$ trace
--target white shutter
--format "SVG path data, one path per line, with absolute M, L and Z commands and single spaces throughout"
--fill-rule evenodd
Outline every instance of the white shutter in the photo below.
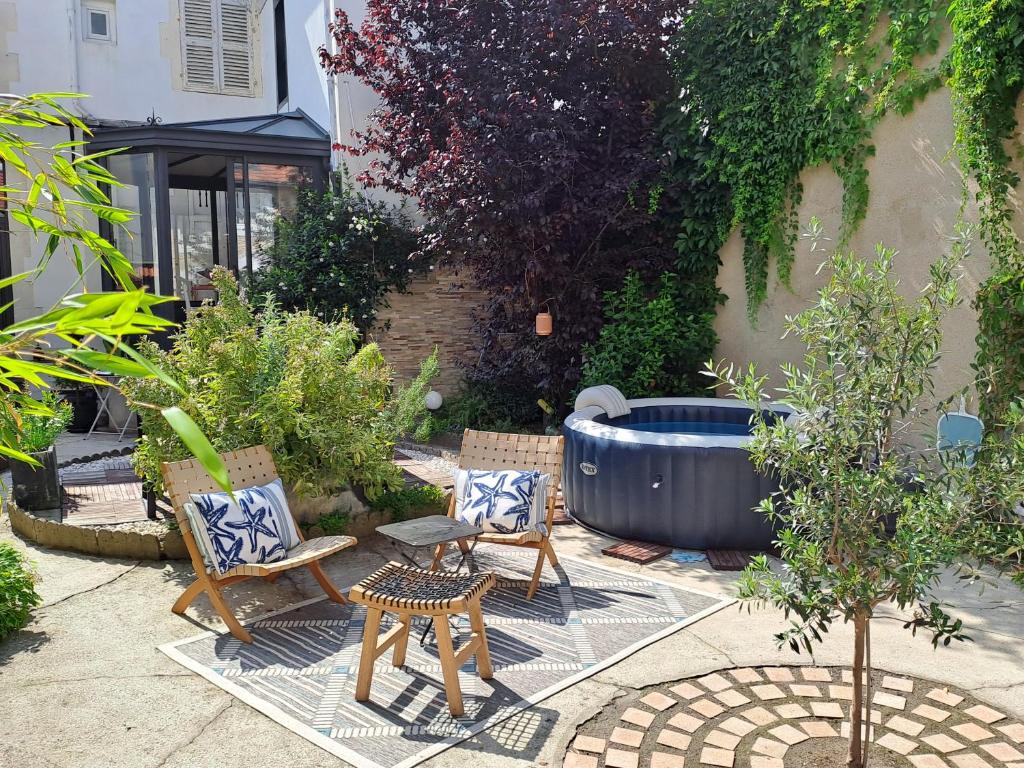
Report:
M 253 31 L 248 0 L 181 0 L 185 89 L 251 96 L 254 90 L 252 57 Z
M 253 90 L 252 77 L 252 44 L 250 24 L 250 12 L 247 4 L 236 4 L 221 0 L 220 19 L 221 60 L 222 64 L 222 86 L 225 93 L 234 93 L 251 94 Z
M 216 44 L 214 25 L 213 0 L 182 0 L 182 10 L 184 70 L 185 88 L 192 90 L 216 91 L 218 87 Z

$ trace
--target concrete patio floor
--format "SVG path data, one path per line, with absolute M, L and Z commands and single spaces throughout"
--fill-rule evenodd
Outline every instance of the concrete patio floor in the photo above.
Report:
M 155 649 L 161 644 L 194 635 L 206 628 L 221 628 L 204 597 L 197 601 L 186 619 L 172 615 L 168 607 L 191 579 L 189 564 L 105 560 L 41 549 L 15 538 L 4 520 L 0 522 L 0 540 L 15 541 L 37 564 L 44 603 L 29 626 L 0 645 L 0 766 L 56 766 L 71 768 L 198 768 L 227 765 L 339 766 L 345 764 L 176 664 Z M 780 614 L 729 607 L 671 636 L 425 763 L 432 767 L 481 765 L 500 767 L 559 766 L 577 726 L 615 698 L 649 685 L 736 666 L 809 662 L 807 658 L 776 649 L 771 635 L 785 625 Z M 892 612 L 875 621 L 873 655 L 877 668 L 950 683 L 1011 714 L 1024 716 L 1024 594 L 1007 582 L 993 583 L 979 595 L 976 588 L 964 589 L 951 577 L 941 591 L 963 618 L 974 641 L 933 650 L 927 637 L 911 637 Z M 315 582 L 304 572 L 285 575 L 272 585 L 255 580 L 227 588 L 228 598 L 242 616 L 252 616 L 321 594 Z M 349 585 L 393 555 L 384 541 L 373 537 L 327 561 L 327 569 L 338 584 Z M 735 574 L 713 572 L 706 564 L 682 565 L 664 559 L 644 568 L 659 578 L 707 591 L 732 593 Z M 629 571 L 640 567 L 599 555 L 607 540 L 575 526 L 558 527 L 554 541 L 558 552 Z M 819 664 L 848 664 L 852 633 L 838 625 L 814 657 Z

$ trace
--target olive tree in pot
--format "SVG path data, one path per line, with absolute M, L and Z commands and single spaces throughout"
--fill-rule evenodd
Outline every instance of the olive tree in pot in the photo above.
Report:
M 778 545 L 785 568 L 776 572 L 762 555 L 745 571 L 739 587 L 742 599 L 781 608 L 791 625 L 776 637 L 779 644 L 810 652 L 836 620 L 852 624 L 854 633 L 848 767 L 865 768 L 869 757 L 864 714 L 871 697 L 871 624 L 878 608 L 890 604 L 906 612 L 906 629 L 930 631 L 935 646 L 966 638 L 962 622 L 947 614 L 934 590 L 946 569 L 959 569 L 961 577 L 979 577 L 975 563 L 1000 561 L 1022 584 L 1021 556 L 1022 526 L 1012 507 L 1024 494 L 1024 415 L 1017 407 L 1009 424 L 991 425 L 982 446 L 970 456 L 967 448 L 938 450 L 934 439 L 933 378 L 941 352 L 941 319 L 957 301 L 959 265 L 970 237 L 967 232 L 955 241 L 954 253 L 933 265 L 930 283 L 915 300 L 902 297 L 893 270 L 894 252 L 881 248 L 872 264 L 841 253 L 826 262 L 833 274 L 813 306 L 787 321 L 787 330 L 806 346 L 801 364 L 782 366 L 781 400 L 803 415 L 795 426 L 772 419 L 765 375 L 721 364 L 714 373 L 716 380 L 754 407 L 750 453 L 757 468 L 780 476 L 781 490 L 761 507 L 780 529 Z
M 15 459 L 11 461 L 13 496 L 17 506 L 27 511 L 57 510 L 59 515 L 61 500 L 55 441 L 72 420 L 72 406 L 65 401 L 59 401 L 54 393 L 46 392 L 37 408 L 27 401 L 19 407 L 20 429 L 18 448 L 37 462 L 37 466 Z

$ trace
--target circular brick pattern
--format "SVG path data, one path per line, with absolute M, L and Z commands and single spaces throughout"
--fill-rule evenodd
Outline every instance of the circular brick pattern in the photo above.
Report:
M 789 750 L 803 753 L 814 739 L 846 739 L 853 677 L 845 668 L 803 667 L 749 667 L 726 670 L 649 689 L 611 705 L 579 729 L 563 761 L 564 768 L 684 768 L 781 768 L 799 768 Z M 910 768 L 1024 768 L 1024 723 L 977 701 L 964 692 L 919 679 L 875 671 L 871 680 L 872 754 L 886 753 L 887 765 L 904 765 Z

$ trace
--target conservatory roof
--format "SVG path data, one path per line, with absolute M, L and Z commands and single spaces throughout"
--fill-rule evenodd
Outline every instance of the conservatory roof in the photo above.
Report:
M 320 125 L 300 109 L 288 113 L 165 124 L 154 118 L 145 124 L 131 125 L 94 125 L 94 135 L 89 144 L 90 151 L 127 147 L 136 150 L 158 147 L 196 150 L 213 153 L 254 152 L 288 155 L 309 155 L 327 158 L 331 152 L 330 136 Z

